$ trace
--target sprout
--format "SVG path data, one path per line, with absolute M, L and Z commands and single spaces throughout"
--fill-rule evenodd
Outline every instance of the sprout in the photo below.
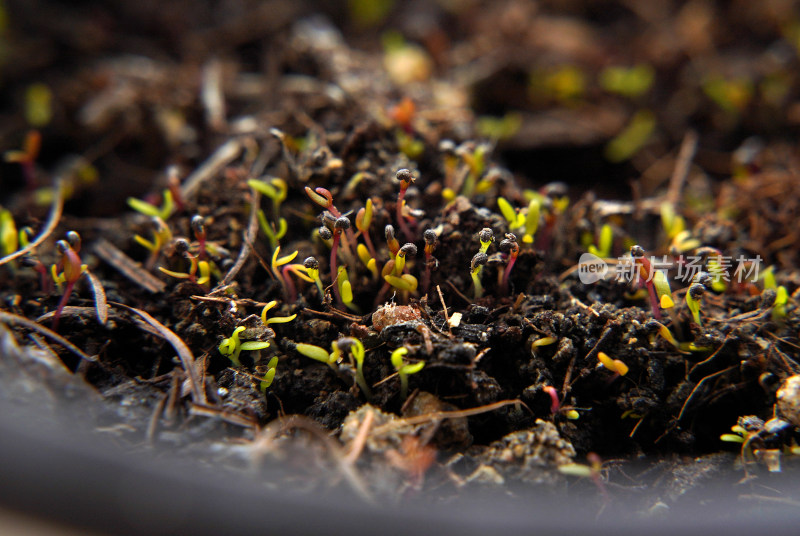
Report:
M 253 351 L 268 348 L 270 343 L 266 341 L 248 341 L 244 343 L 240 341 L 240 334 L 247 328 L 240 326 L 235 329 L 230 337 L 223 339 L 218 348 L 221 354 L 227 356 L 235 366 L 242 366 L 239 357 L 241 351 Z
M 410 364 L 405 363 L 404 356 L 408 353 L 408 349 L 404 347 L 400 347 L 393 351 L 390 359 L 399 376 L 401 384 L 400 395 L 403 400 L 407 399 L 408 391 L 408 375 L 414 374 L 422 370 L 425 365 L 425 361 L 420 361 L 416 363 Z
M 481 298 L 483 294 L 483 288 L 480 279 L 480 274 L 482 267 L 488 262 L 488 254 L 479 251 L 472 259 L 470 265 L 470 271 L 474 286 L 474 295 L 475 299 Z

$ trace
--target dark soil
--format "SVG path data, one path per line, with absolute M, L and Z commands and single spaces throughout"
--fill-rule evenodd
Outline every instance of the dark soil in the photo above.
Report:
M 651 515 L 699 496 L 691 491 L 705 482 L 738 483 L 747 498 L 783 493 L 798 465 L 791 454 L 798 422 L 788 411 L 775 413 L 776 391 L 800 370 L 796 217 L 800 194 L 797 127 L 800 122 L 800 22 L 796 2 L 439 2 L 391 4 L 385 17 L 362 21 L 355 1 L 314 7 L 301 2 L 61 2 L 32 0 L 4 5 L 0 146 L 18 150 L 33 129 L 41 134 L 41 149 L 29 163 L 2 163 L 2 202 L 19 228 L 43 231 L 57 183 L 66 196 L 56 230 L 26 256 L 0 266 L 1 329 L 23 349 L 4 357 L 8 379 L 27 351 L 49 372 L 42 392 L 99 393 L 104 402 L 95 422 L 137 448 L 164 445 L 233 466 L 306 448 L 365 497 L 402 498 L 417 492 L 448 499 L 464 488 L 525 485 L 584 495 L 595 505 Z M 415 244 L 404 269 L 420 283 L 414 292 L 385 287 L 345 244 L 337 251 L 354 293 L 352 308 L 344 307 L 331 286 L 330 249 L 319 236 L 319 226 L 334 227 L 303 189 L 326 188 L 351 225 L 345 240 L 365 243 L 356 216 L 370 198 L 375 211 L 368 232 L 381 268 L 392 258 L 383 230 L 391 224 L 400 243 Z M 80 278 L 54 328 L 60 292 L 44 287 L 32 263 L 64 266 L 55 244 L 73 229 L 81 235 L 80 258 L 104 289 L 110 311 L 103 325 L 88 274 Z M 648 257 L 667 261 L 674 308 L 651 311 L 646 289 L 614 277 L 615 266 L 637 244 Z M 296 293 L 271 270 L 274 248 L 255 216 L 259 207 L 275 232 L 286 221 L 279 254 L 317 258 L 324 291 L 288 272 Z M 165 219 L 172 238 L 153 257 L 133 236 L 153 240 L 153 222 L 127 205 L 129 196 L 162 205 L 173 165 L 177 208 Z M 732 260 L 726 285 L 705 285 L 698 325 L 685 300 L 690 282 L 678 269 L 692 255 L 710 272 L 718 255 Z M 312 360 L 295 348 L 301 342 L 326 349 L 346 337 L 360 340 L 366 351 L 363 369 L 369 395 L 357 383 L 350 351 L 334 367 Z M 613 229 L 609 277 L 589 285 L 579 278 L 578 261 L 606 225 Z M 743 416 L 784 419 L 779 435 L 751 429 L 741 467 L 738 444 L 720 441 Z M 532 245 L 497 207 L 500 196 L 525 213 L 532 198 L 540 201 L 540 216 Z M 609 68 L 638 66 L 653 75 L 652 83 L 634 95 L 605 84 Z M 243 352 L 237 366 L 219 348 L 239 325 L 242 340 L 269 342 L 269 348 Z M 470 267 L 485 227 L 495 236 L 480 276 L 485 292 L 476 297 Z M 300 490 L 334 476 L 299 463 L 282 481 Z M 425 362 L 422 370 L 410 376 L 407 400 L 389 356 L 402 346 L 406 363 Z M 189 273 L 189 256 L 213 263 L 210 282 L 171 277 L 157 268 Z M 274 177 L 285 181 L 287 198 L 277 205 L 247 185 L 250 178 L 275 186 Z M 509 231 L 516 233 L 519 251 L 506 288 L 500 283 L 511 257 L 499 245 Z M 406 192 L 407 217 L 397 219 L 400 169 L 409 169 L 416 179 Z M 737 258 L 758 258 L 761 278 L 737 282 Z M 666 206 L 684 219 L 687 234 L 676 238 L 661 218 Z M 83 358 L 19 319 L 53 329 L 86 354 Z M 298 315 L 291 322 L 263 324 L 257 315 L 274 299 L 268 318 Z M 765 458 L 783 449 L 783 473 L 769 473 Z M 436 232 L 435 259 L 426 260 L 423 232 Z M 52 102 L 36 105 L 29 88 L 43 83 Z M 191 222 L 200 214 L 210 246 L 206 253 Z M 600 364 L 601 353 L 628 366 L 622 375 Z M 24 110 L 51 109 L 52 117 L 36 125 Z M 278 357 L 273 383 L 260 389 L 272 357 Z M 638 138 L 627 129 L 636 118 L 650 124 Z M 657 502 L 636 499 L 642 488 L 656 489 Z M 485 125 L 506 117 L 506 133 Z M 584 471 L 586 478 L 564 475 L 569 469 Z M 772 266 L 775 284 L 762 276 Z M 662 325 L 680 346 L 665 339 Z

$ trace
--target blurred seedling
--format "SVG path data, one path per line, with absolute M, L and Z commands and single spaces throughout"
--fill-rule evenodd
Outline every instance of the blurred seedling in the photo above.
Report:
M 534 241 L 534 237 L 539 225 L 541 202 L 540 198 L 534 198 L 530 200 L 527 209 L 517 212 L 506 199 L 502 197 L 498 197 L 497 202 L 499 209 L 508 223 L 510 231 L 523 231 L 522 242 L 526 244 L 532 244 Z
M 624 376 L 628 373 L 629 367 L 622 361 L 618 359 L 611 359 L 608 355 L 601 351 L 602 352 L 598 352 L 598 366 L 601 366 L 613 372 L 614 374 L 608 381 L 609 384 L 619 377 Z
M 165 222 L 176 210 L 173 193 L 168 189 L 164 189 L 162 196 L 162 205 L 159 207 L 138 198 L 130 197 L 127 200 L 128 205 L 134 210 L 146 216 L 153 217 L 158 217 Z
M 575 420 L 579 419 L 579 413 L 573 406 L 563 406 L 557 391 L 555 387 L 546 384 L 542 389 L 543 392 L 548 395 L 551 401 L 550 407 L 551 415 L 555 415 L 561 413 L 569 420 Z
M 280 239 L 284 237 L 288 229 L 288 224 L 286 220 L 280 216 L 280 208 L 282 203 L 286 198 L 288 194 L 288 186 L 284 180 L 280 178 L 272 178 L 267 181 L 263 180 L 252 179 L 248 181 L 248 185 L 254 190 L 259 192 L 272 200 L 272 212 L 273 222 L 268 221 L 266 214 L 262 209 L 258 210 L 257 215 L 260 227 L 268 239 L 272 250 L 276 248 Z
M 588 246 L 588 252 L 600 258 L 609 258 L 611 257 L 613 241 L 613 228 L 608 224 L 602 225 L 596 245 L 593 244 Z
M 643 95 L 649 91 L 652 86 L 655 76 L 655 72 L 652 66 L 645 64 L 640 64 L 632 67 L 612 66 L 607 67 L 600 72 L 599 77 L 599 83 L 604 90 L 610 93 L 614 93 L 630 99 L 633 99 Z
M 598 489 L 604 498 L 608 501 L 608 494 L 603 480 L 602 471 L 602 459 L 596 453 L 590 452 L 587 456 L 588 465 L 575 463 L 571 463 L 563 464 L 557 467 L 559 472 L 566 475 L 586 478 L 590 478 Z
M 150 222 L 152 228 L 153 240 L 151 241 L 137 234 L 134 237 L 134 241 L 148 250 L 151 254 L 145 264 L 146 270 L 151 270 L 155 265 L 159 256 L 166 246 L 172 241 L 173 237 L 171 230 L 164 220 L 157 216 L 152 216 Z
M 609 141 L 604 150 L 604 154 L 607 160 L 614 163 L 622 162 L 631 158 L 648 143 L 655 131 L 657 125 L 656 116 L 649 110 L 642 109 L 636 112 L 631 118 L 627 126 L 612 139 Z
M 236 327 L 230 337 L 223 339 L 218 348 L 220 353 L 229 358 L 235 367 L 240 367 L 241 363 L 239 358 L 241 351 L 256 351 L 270 347 L 269 341 L 248 341 L 242 342 L 239 335 L 246 331 L 245 326 Z
M 408 348 L 401 347 L 394 350 L 391 355 L 390 359 L 397 373 L 400 380 L 400 396 L 403 401 L 408 397 L 408 376 L 419 372 L 425 367 L 425 361 L 419 361 L 415 363 L 406 363 L 404 359 L 408 352 Z
M 208 261 L 203 260 L 199 261 L 197 257 L 191 253 L 189 242 L 185 239 L 181 238 L 174 241 L 174 252 L 183 257 L 189 261 L 189 268 L 187 272 L 180 272 L 169 270 L 160 266 L 158 267 L 160 271 L 172 277 L 180 279 L 187 279 L 191 282 L 203 286 L 208 285 L 211 279 L 211 266 Z
M 25 180 L 26 188 L 30 191 L 36 188 L 37 182 L 36 175 L 35 162 L 39 155 L 41 147 L 41 133 L 37 130 L 31 130 L 27 132 L 22 150 L 9 150 L 4 153 L 4 161 L 11 163 L 17 163 L 21 166 Z
M 404 208 L 406 192 L 410 185 L 414 183 L 415 179 L 412 174 L 408 169 L 401 169 L 396 172 L 396 177 L 400 184 L 400 188 L 396 204 L 395 215 L 397 223 L 401 231 L 407 240 L 412 240 L 413 236 L 407 224 Z

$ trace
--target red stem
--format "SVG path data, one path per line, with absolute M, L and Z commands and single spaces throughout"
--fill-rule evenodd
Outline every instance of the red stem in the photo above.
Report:
M 282 271 L 283 279 L 285 283 L 285 289 L 287 297 L 287 301 L 290 303 L 294 303 L 297 298 L 296 287 L 289 274 L 291 270 L 291 266 L 285 266 Z
M 338 305 L 343 305 L 337 282 L 338 275 L 337 262 L 337 251 L 341 235 L 341 231 L 335 231 L 333 235 L 332 246 L 330 256 L 330 260 L 331 280 L 334 292 Z
M 404 216 L 402 213 L 402 208 L 406 190 L 405 189 L 401 189 L 398 195 L 396 206 L 396 218 L 401 231 L 404 235 L 408 241 L 413 241 L 413 236 L 409 228 L 406 223 Z
M 504 270 L 501 285 L 501 293 L 504 295 L 508 294 L 508 284 L 511 270 L 516 260 L 516 256 L 510 256 L 506 266 Z
M 52 327 L 53 331 L 57 331 L 58 326 L 60 317 L 63 309 L 67 303 L 75 283 L 74 281 L 66 283 L 65 290 L 62 296 L 54 315 L 52 323 Z

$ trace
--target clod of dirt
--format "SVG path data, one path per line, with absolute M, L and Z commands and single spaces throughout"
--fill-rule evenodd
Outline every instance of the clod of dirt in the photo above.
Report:
M 553 484 L 564 478 L 557 472 L 557 467 L 572 462 L 576 454 L 571 443 L 561 437 L 555 425 L 538 418 L 533 428 L 510 433 L 486 447 L 477 457 L 482 465 L 473 474 L 487 474 L 486 466 L 491 469 L 490 473 L 502 475 L 503 479 L 521 480 L 532 484 Z
M 794 375 L 785 379 L 777 392 L 777 411 L 782 417 L 796 426 L 800 426 L 800 375 Z

